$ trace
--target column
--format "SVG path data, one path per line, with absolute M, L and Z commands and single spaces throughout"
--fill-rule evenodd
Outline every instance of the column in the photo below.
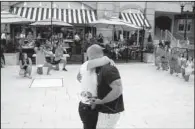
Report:
M 153 39 L 154 39 L 154 35 L 155 25 L 155 4 L 157 3 L 151 2 L 147 2 L 146 9 L 146 13 L 145 11 L 146 15 L 145 15 L 149 22 L 151 26 L 151 30 L 150 30 L 152 38 Z M 145 31 L 145 43 L 147 41 L 148 33 L 149 32 Z

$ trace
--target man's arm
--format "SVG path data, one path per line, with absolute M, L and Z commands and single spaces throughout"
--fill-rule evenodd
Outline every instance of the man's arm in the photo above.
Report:
M 24 66 L 23 64 L 22 66 L 22 61 L 20 60 L 19 62 L 21 70 L 23 68 Z
M 30 57 L 29 60 L 29 65 L 32 66 L 32 61 Z
M 81 77 L 80 71 L 77 75 L 77 79 L 81 84 L 82 75 Z
M 105 70 L 105 74 L 104 77 L 107 84 L 109 84 L 109 85 L 111 88 L 112 89 L 102 100 L 98 99 L 97 99 L 93 102 L 93 99 L 92 101 L 92 105 L 93 103 L 95 104 L 102 104 L 114 101 L 115 100 L 122 94 L 122 85 L 120 76 L 118 71 L 116 67 L 112 66 L 108 66 L 110 67 L 106 72 Z
M 107 103 L 113 101 L 119 97 L 122 93 L 122 86 L 121 79 L 118 79 L 114 81 L 110 84 L 110 87 L 113 89 L 106 95 L 108 96 L 106 96 L 102 99 L 102 103 Z

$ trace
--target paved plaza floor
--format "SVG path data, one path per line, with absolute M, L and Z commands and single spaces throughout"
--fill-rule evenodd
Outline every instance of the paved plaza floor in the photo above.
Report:
M 83 128 L 78 113 L 78 93 L 80 89 L 80 86 L 76 79 L 76 76 L 79 69 L 80 65 L 67 65 L 68 72 L 60 71 L 51 71 L 51 75 L 37 75 L 35 66 L 33 66 L 33 79 L 25 78 L 19 77 L 19 66 L 7 66 L 1 69 L 1 128 Z M 122 64 L 116 64 L 120 72 L 122 79 L 124 94 L 125 112 L 121 114 L 121 118 L 117 125 L 117 128 L 194 128 L 194 82 L 192 75 L 189 82 L 184 82 L 184 80 L 174 75 L 170 75 L 169 72 L 163 71 L 157 71 L 153 64 L 135 63 Z M 32 80 L 41 79 L 41 78 L 48 79 L 63 79 L 63 86 L 55 87 L 30 87 Z

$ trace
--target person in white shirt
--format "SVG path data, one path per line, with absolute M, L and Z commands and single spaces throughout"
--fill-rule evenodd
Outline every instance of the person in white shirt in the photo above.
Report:
M 194 68 L 193 57 L 189 56 L 189 58 L 186 63 L 185 72 L 185 73 L 184 77 L 185 81 L 189 81 L 189 78 L 192 73 Z
M 26 37 L 25 32 L 23 29 L 20 35 L 21 40 L 22 39 Z

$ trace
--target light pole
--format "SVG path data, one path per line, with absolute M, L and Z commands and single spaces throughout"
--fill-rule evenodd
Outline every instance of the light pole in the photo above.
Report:
M 143 22 L 142 35 L 142 39 L 141 43 L 142 41 L 141 48 L 141 62 L 143 62 L 143 54 L 144 50 L 143 52 L 144 48 L 145 32 L 145 22 L 146 12 L 147 6 L 147 2 L 145 2 L 144 15 Z
M 51 44 L 53 44 L 53 26 L 52 22 L 53 14 L 52 7 L 53 9 L 53 1 L 51 1 Z
M 192 12 L 188 11 L 184 11 L 184 8 L 187 3 L 188 2 L 180 2 L 181 12 L 181 18 L 183 15 L 185 19 L 184 32 L 184 40 L 188 39 L 187 38 L 186 35 L 188 27 L 187 19 L 188 20 L 189 19 L 188 15 L 192 14 L 193 15 L 192 19 L 194 19 L 195 17 L 195 2 L 190 2 L 192 5 L 193 11 Z M 193 20 L 194 22 L 194 30 L 195 28 L 195 20 Z

